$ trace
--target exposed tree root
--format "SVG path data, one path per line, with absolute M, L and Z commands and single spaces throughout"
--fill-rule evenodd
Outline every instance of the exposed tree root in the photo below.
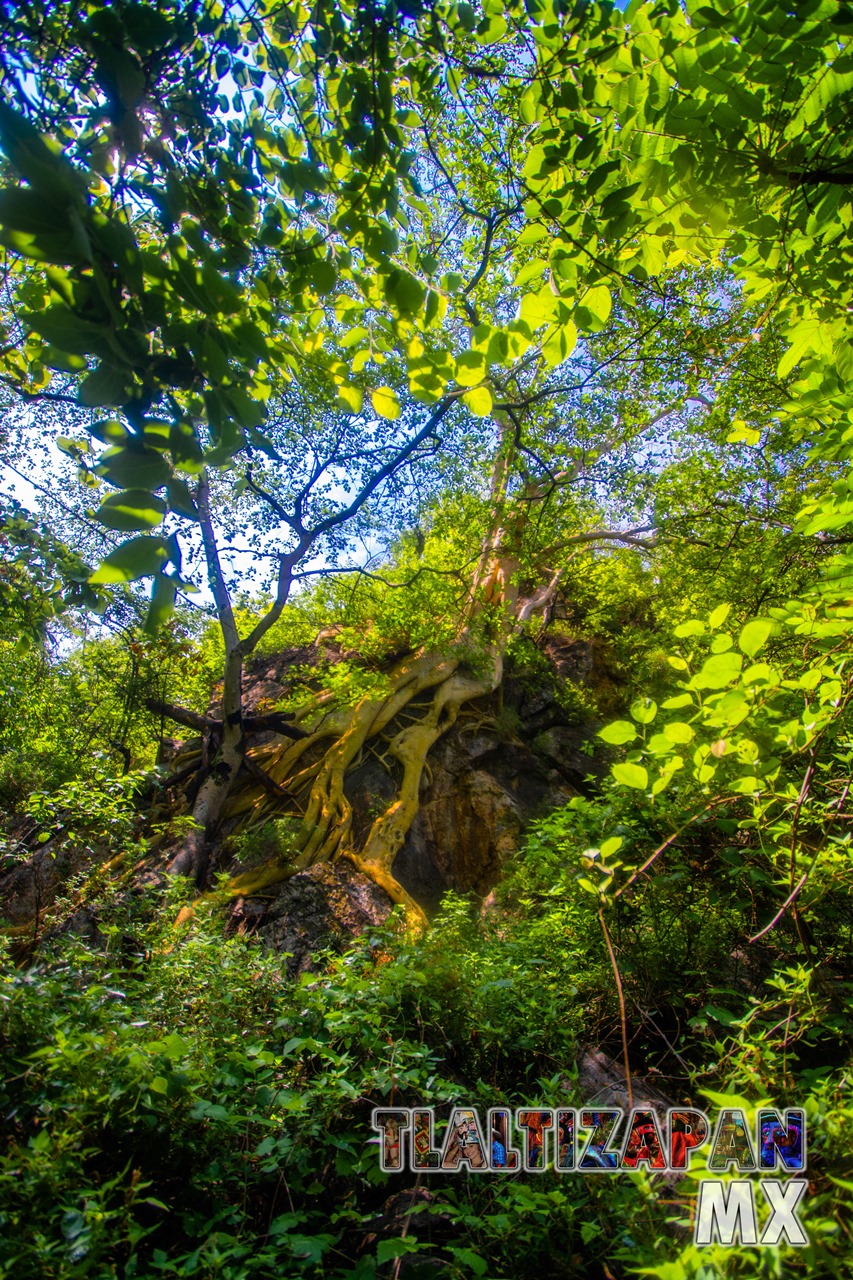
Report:
M 471 587 L 470 600 L 452 653 L 420 652 L 403 657 L 389 675 L 383 694 L 370 693 L 352 707 L 334 708 L 332 692 L 317 694 L 285 722 L 274 716 L 264 718 L 286 738 L 260 746 L 227 750 L 228 716 L 215 723 L 223 733 L 211 774 L 202 784 L 194 805 L 194 816 L 207 811 L 239 831 L 279 812 L 299 817 L 300 825 L 282 861 L 234 876 L 229 887 L 232 896 L 256 894 L 317 863 L 345 857 L 405 909 L 412 926 L 423 927 L 424 913 L 393 875 L 393 866 L 418 811 L 421 785 L 431 749 L 456 721 L 462 707 L 500 687 L 506 643 L 514 629 L 539 609 L 547 610 L 554 596 L 560 574 L 518 608 L 515 555 L 527 510 L 524 504 L 506 504 L 507 464 L 511 429 L 496 466 L 492 485 L 493 519 Z M 352 807 L 345 790 L 345 777 L 369 755 L 376 757 L 397 781 L 397 796 L 374 821 L 362 842 L 354 835 Z M 199 759 L 206 766 L 205 740 L 216 731 L 209 717 L 200 717 L 193 726 L 204 730 Z M 172 867 L 182 858 L 197 866 L 198 852 L 184 848 Z M 205 830 L 199 829 L 187 844 L 205 840 Z M 209 833 L 210 825 L 205 817 L 199 825 Z M 242 719 L 244 729 L 258 717 Z M 174 763 L 186 764 L 183 752 Z M 221 775 L 223 764 L 232 772 Z

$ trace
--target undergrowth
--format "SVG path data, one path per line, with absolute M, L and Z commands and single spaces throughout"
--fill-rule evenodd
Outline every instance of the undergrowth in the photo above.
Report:
M 499 1177 L 431 1175 L 409 1219 L 387 1208 L 388 1197 L 416 1186 L 416 1176 L 381 1173 L 369 1116 L 374 1105 L 433 1105 L 441 1122 L 452 1105 L 581 1105 L 575 1062 L 586 1042 L 617 1044 L 618 1008 L 595 909 L 576 885 L 572 853 L 586 837 L 591 813 L 581 807 L 539 824 L 501 889 L 501 905 L 484 914 L 453 894 L 427 939 L 408 942 L 394 918 L 343 953 L 319 955 L 313 972 L 289 978 L 284 960 L 248 937 L 223 938 L 221 911 L 214 897 L 179 929 L 172 924 L 187 888 L 178 882 L 164 899 L 117 897 L 100 923 L 101 948 L 65 937 L 28 969 L 5 963 L 0 990 L 0 1043 L 4 1066 L 0 1102 L 8 1133 L 0 1167 L 0 1274 L 10 1280 L 185 1276 L 233 1280 L 300 1275 L 338 1279 L 390 1275 L 525 1277 L 541 1268 L 554 1276 L 653 1274 L 663 1279 L 843 1274 L 849 1233 L 831 1212 L 851 1200 L 849 1045 L 853 1031 L 848 989 L 828 997 L 808 973 L 772 955 L 765 980 L 749 995 L 721 970 L 737 932 L 737 902 L 731 887 L 698 878 L 687 903 L 675 867 L 620 922 L 617 942 L 633 1007 L 632 1064 L 705 1107 L 725 1090 L 729 1106 L 764 1099 L 808 1108 L 812 1189 L 804 1217 L 813 1243 L 802 1250 L 694 1249 L 684 1229 L 691 1191 L 664 1197 L 646 1173 L 584 1177 L 546 1172 Z M 780 1000 L 798 1008 L 797 1034 L 782 1056 L 770 1034 Z

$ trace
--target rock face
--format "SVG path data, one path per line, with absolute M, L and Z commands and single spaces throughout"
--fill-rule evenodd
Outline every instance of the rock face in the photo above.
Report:
M 230 916 L 230 931 L 255 931 L 272 949 L 289 954 L 287 966 L 290 973 L 299 973 L 309 968 L 312 953 L 326 946 L 345 945 L 348 940 L 385 921 L 394 905 L 387 895 L 344 859 L 334 863 L 321 863 L 276 886 L 272 898 L 248 898 L 236 900 Z
M 91 870 L 91 855 L 57 841 L 51 841 L 40 846 L 24 861 L 18 862 L 6 871 L 0 870 L 0 925 L 9 932 L 16 954 L 25 955 L 36 945 L 62 930 L 93 938 L 97 930 L 92 922 L 86 923 L 76 911 L 73 925 L 62 919 L 70 908 L 62 905 L 61 898 L 67 886 L 83 876 L 87 869 Z
M 577 1094 L 582 1106 L 619 1107 L 627 1113 L 630 1109 L 626 1076 L 623 1064 L 618 1062 L 599 1049 L 588 1047 L 582 1051 L 578 1061 L 578 1073 Z M 666 1123 L 666 1114 L 668 1109 L 678 1104 L 669 1098 L 644 1077 L 632 1075 L 632 1102 L 634 1107 L 648 1107 L 654 1110 L 662 1125 Z
M 430 757 L 430 777 L 422 791 L 421 806 L 392 870 L 399 881 L 428 912 L 435 909 L 447 888 L 486 895 L 497 881 L 503 865 L 517 849 L 525 826 L 532 817 L 568 800 L 577 792 L 532 750 L 514 742 L 501 742 L 498 734 L 465 734 L 464 729 L 455 729 L 436 745 Z
M 388 1239 L 398 1239 L 407 1235 L 419 1242 L 422 1248 L 429 1246 L 441 1247 L 453 1241 L 457 1233 L 451 1216 L 440 1208 L 436 1195 L 426 1187 L 417 1185 L 392 1195 L 386 1200 L 380 1212 L 368 1224 L 359 1253 L 373 1252 L 380 1241 Z M 419 1280 L 443 1274 L 450 1269 L 448 1261 L 422 1252 L 401 1257 L 399 1268 L 388 1268 L 387 1274 L 406 1280 Z
M 33 922 L 36 929 L 39 918 L 46 905 L 52 903 L 63 882 L 79 868 L 79 859 L 75 861 L 71 854 L 63 850 L 56 853 L 53 848 L 46 845 L 39 848 L 27 861 L 18 863 L 0 875 L 0 900 L 3 904 L 3 914 L 6 921 L 13 926 Z
M 590 790 L 590 780 L 600 775 L 603 766 L 582 749 L 594 732 L 588 718 L 566 709 L 566 689 L 601 680 L 601 663 L 590 644 L 553 638 L 545 648 L 543 669 L 533 677 L 509 671 L 499 695 L 483 700 L 461 716 L 455 727 L 437 743 L 430 755 L 418 813 L 393 868 L 395 876 L 428 913 L 435 910 L 447 888 L 486 896 L 499 879 L 503 865 L 516 852 L 528 822 Z M 362 813 L 369 794 L 381 802 L 392 794 L 393 784 L 380 766 L 372 764 L 361 775 L 350 775 L 348 794 L 355 811 Z
M 605 650 L 600 644 L 552 635 L 534 652 L 531 668 L 509 667 L 499 692 L 464 709 L 454 727 L 436 743 L 429 757 L 420 797 L 420 809 L 393 866 L 394 876 L 429 914 L 435 912 L 447 888 L 486 896 L 499 879 L 502 867 L 518 848 L 528 822 L 590 789 L 590 783 L 604 767 L 583 748 L 595 731 L 578 692 L 587 686 L 599 689 L 612 683 Z M 353 831 L 357 842 L 364 840 L 374 819 L 385 810 L 396 794 L 395 777 L 372 755 L 346 776 L 345 791 L 353 810 Z M 288 671 L 297 665 L 321 665 L 339 657 L 331 649 L 320 655 L 298 650 L 257 659 L 247 676 L 246 706 L 253 710 L 271 706 L 288 691 Z
M 585 749 L 597 728 L 582 694 L 586 685 L 599 694 L 615 687 L 603 645 L 553 634 L 508 665 L 499 692 L 464 707 L 454 727 L 433 746 L 424 771 L 419 810 L 395 862 L 393 874 L 428 914 L 434 913 L 447 889 L 487 896 L 518 847 L 528 823 L 590 788 L 605 766 Z M 306 968 L 310 952 L 328 943 L 339 944 L 386 919 L 392 905 L 386 895 L 345 861 L 309 869 L 278 886 L 273 895 L 237 900 L 229 928 L 257 932 L 275 949 L 290 953 L 292 969 Z M 0 876 L 0 906 L 7 922 L 31 939 L 43 933 L 44 913 L 60 896 L 69 877 L 85 869 L 76 854 L 44 847 Z M 343 657 L 333 641 L 256 657 L 247 670 L 244 703 L 248 712 L 272 711 L 303 681 L 306 669 L 315 668 L 318 675 Z M 357 845 L 396 795 L 397 780 L 378 755 L 371 753 L 345 779 Z M 89 932 L 96 924 L 85 915 L 68 922 L 70 928 Z M 267 732 L 251 736 L 255 746 L 276 735 Z M 49 919 L 48 929 L 63 922 Z

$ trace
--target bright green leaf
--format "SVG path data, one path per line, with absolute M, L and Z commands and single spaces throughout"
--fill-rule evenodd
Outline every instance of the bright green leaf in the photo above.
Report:
M 376 389 L 371 396 L 372 405 L 376 413 L 381 417 L 392 420 L 398 419 L 402 411 L 396 394 L 392 388 L 383 386 Z
M 109 528 L 122 532 L 129 532 L 150 530 L 160 524 L 166 513 L 166 504 L 160 499 L 147 490 L 135 489 L 128 489 L 106 498 L 96 513 L 97 519 Z
M 700 670 L 691 681 L 691 687 L 702 690 L 711 690 L 723 688 L 739 676 L 743 660 L 740 654 L 732 652 L 727 652 L 722 654 L 712 656 L 707 659 Z
M 165 539 L 158 537 L 148 537 L 142 536 L 131 539 L 109 554 L 88 580 L 91 585 L 111 585 L 125 583 L 157 573 L 162 566 L 170 558 Z
M 633 788 L 643 790 L 648 786 L 648 773 L 645 767 L 635 764 L 626 762 L 613 765 L 611 769 L 611 773 L 617 783 Z
M 479 386 L 465 393 L 462 398 L 463 402 L 476 417 L 486 417 L 491 413 L 493 405 L 491 391 L 485 386 Z
M 641 724 L 645 725 L 654 721 L 657 713 L 657 704 L 653 701 L 648 701 L 644 699 L 638 699 L 630 706 L 630 714 L 634 720 Z
M 683 722 L 672 722 L 664 726 L 663 733 L 669 741 L 675 744 L 684 744 L 691 741 L 694 736 L 694 732 L 690 725 Z
M 614 745 L 621 745 L 634 741 L 637 735 L 636 729 L 630 722 L 622 720 L 613 722 L 600 730 L 597 736 L 607 743 Z
M 748 656 L 753 657 L 764 645 L 774 629 L 774 623 L 768 618 L 756 618 L 745 625 L 740 634 L 738 643 L 741 650 Z
M 724 623 L 728 616 L 731 608 L 731 604 L 725 603 L 716 607 L 711 613 L 709 617 L 709 626 L 711 630 L 715 630 L 720 627 Z

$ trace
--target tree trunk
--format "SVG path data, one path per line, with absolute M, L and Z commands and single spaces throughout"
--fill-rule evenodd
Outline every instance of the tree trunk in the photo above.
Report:
M 168 866 L 171 873 L 192 876 L 200 885 L 205 881 L 208 867 L 210 843 L 219 825 L 224 808 L 240 769 L 245 751 L 245 737 L 242 719 L 243 665 L 244 655 L 219 559 L 209 502 L 209 487 L 206 474 L 202 472 L 196 496 L 210 583 L 226 648 L 226 658 L 223 679 L 221 738 L 208 773 L 195 798 L 192 815 L 195 825 Z

